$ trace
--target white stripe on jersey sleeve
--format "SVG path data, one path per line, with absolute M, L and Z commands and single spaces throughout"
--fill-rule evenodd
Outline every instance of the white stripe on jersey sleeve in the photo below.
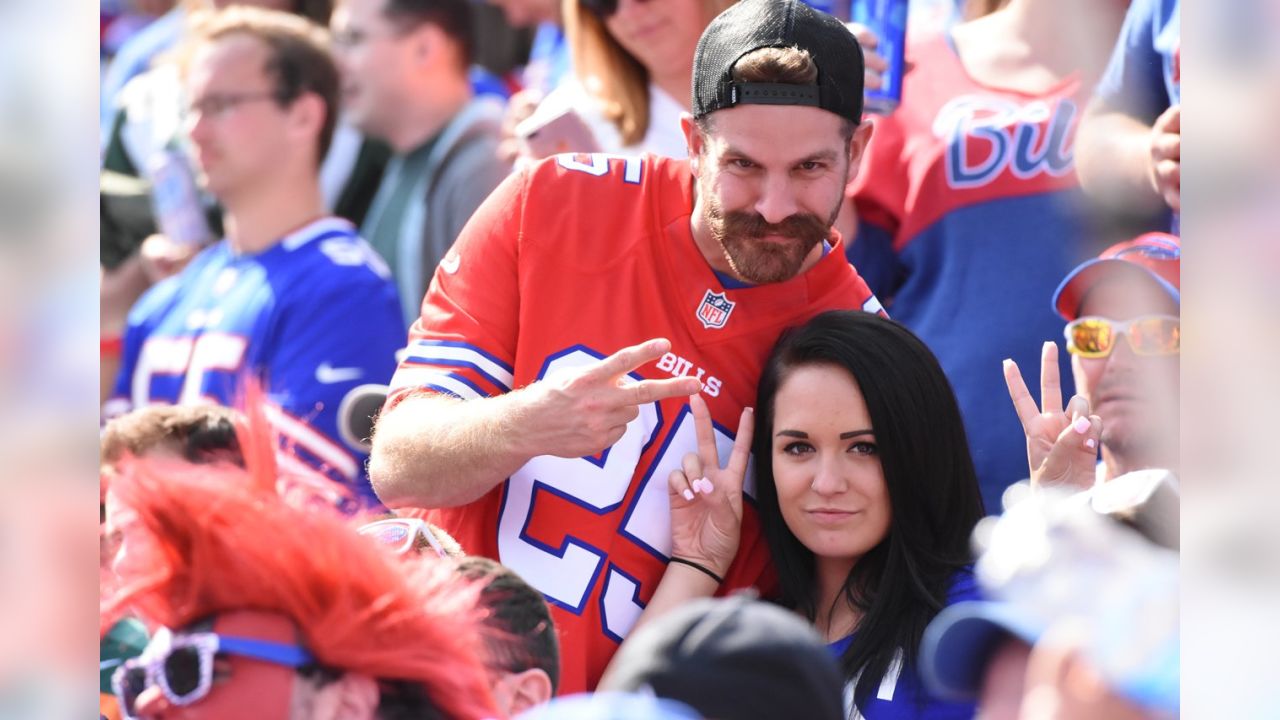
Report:
M 476 350 L 461 346 L 445 345 L 420 340 L 409 346 L 406 361 L 427 364 L 438 362 L 447 365 L 465 364 L 472 367 L 496 385 L 504 392 L 509 392 L 514 382 L 514 375 L 505 368 Z
M 476 399 L 489 396 L 465 380 L 436 368 L 425 367 L 413 368 L 400 367 L 394 375 L 389 386 L 389 393 L 404 388 L 411 388 L 415 389 L 429 386 L 465 399 Z
M 265 409 L 266 417 L 279 432 L 302 448 L 318 457 L 324 463 L 346 477 L 354 480 L 359 474 L 359 465 L 353 456 L 308 424 L 291 416 L 281 409 L 268 405 Z

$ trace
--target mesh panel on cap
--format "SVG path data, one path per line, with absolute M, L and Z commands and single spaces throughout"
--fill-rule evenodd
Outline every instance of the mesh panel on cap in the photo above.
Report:
M 714 19 L 700 38 L 695 55 L 692 106 L 695 118 L 733 105 L 728 93 L 732 68 L 742 56 L 756 49 L 768 47 L 797 47 L 808 51 L 818 69 L 820 107 L 856 123 L 861 120 L 864 69 L 862 51 L 852 33 L 837 19 L 794 0 L 741 0 Z

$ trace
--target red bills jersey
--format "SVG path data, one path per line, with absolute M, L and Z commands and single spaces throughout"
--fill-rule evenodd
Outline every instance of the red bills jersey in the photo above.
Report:
M 696 246 L 689 226 L 694 197 L 689 164 L 664 158 L 563 155 L 509 177 L 478 210 L 436 272 L 392 386 L 391 403 L 422 389 L 469 398 L 492 396 L 530 384 L 558 368 L 592 363 L 624 348 L 659 336 L 672 340 L 672 352 L 632 373 L 635 378 L 698 377 L 712 415 L 722 458 L 727 458 L 742 407 L 755 404 L 755 387 L 762 364 L 780 332 L 828 309 L 879 308 L 879 304 L 847 260 L 837 235 L 832 250 L 807 272 L 786 282 L 736 289 L 725 288 Z M 674 398 L 644 406 L 619 442 L 598 456 L 573 459 L 539 456 L 479 500 L 463 507 L 428 510 L 424 516 L 453 534 L 468 552 L 500 560 L 545 594 L 559 630 L 562 656 L 561 694 L 593 689 L 619 643 L 627 634 L 664 572 L 671 542 L 667 479 L 686 453 L 696 451 L 695 430 L 686 398 Z M 721 590 L 772 584 L 768 555 L 754 509 L 748 500 L 739 554 Z

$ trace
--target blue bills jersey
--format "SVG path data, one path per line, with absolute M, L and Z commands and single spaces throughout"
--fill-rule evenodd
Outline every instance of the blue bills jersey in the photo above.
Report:
M 180 274 L 149 289 L 131 311 L 125 336 L 121 371 L 105 413 L 108 417 L 151 404 L 237 403 L 247 377 L 260 379 L 270 402 L 269 417 L 290 451 L 281 455 L 289 461 L 300 460 L 339 481 L 355 486 L 368 500 L 373 498 L 364 471 L 365 454 L 355 445 L 359 439 L 343 438 L 338 426 L 338 410 L 345 395 L 359 385 L 388 382 L 395 369 L 395 353 L 406 342 L 397 294 L 384 263 L 346 220 L 326 218 L 308 224 L 259 254 L 237 254 L 225 239 L 201 252 Z
M 850 680 L 845 686 L 845 706 L 848 720 L 971 720 L 975 715 L 976 709 L 974 703 L 945 701 L 930 694 L 914 666 L 904 660 L 901 652 L 882 678 L 875 691 L 860 707 L 854 707 L 853 691 L 857 678 Z M 972 571 L 971 565 L 955 573 L 944 605 L 984 599 Z M 855 634 L 827 644 L 831 654 L 838 662 L 857 635 Z

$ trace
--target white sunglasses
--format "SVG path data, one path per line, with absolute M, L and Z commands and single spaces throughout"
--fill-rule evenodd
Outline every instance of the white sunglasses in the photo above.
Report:
M 408 553 L 414 546 L 418 536 L 422 536 L 438 556 L 443 558 L 449 555 L 435 535 L 426 521 L 416 518 L 391 518 L 372 522 L 361 526 L 357 532 L 361 535 L 373 537 L 381 543 L 390 547 L 396 555 Z

